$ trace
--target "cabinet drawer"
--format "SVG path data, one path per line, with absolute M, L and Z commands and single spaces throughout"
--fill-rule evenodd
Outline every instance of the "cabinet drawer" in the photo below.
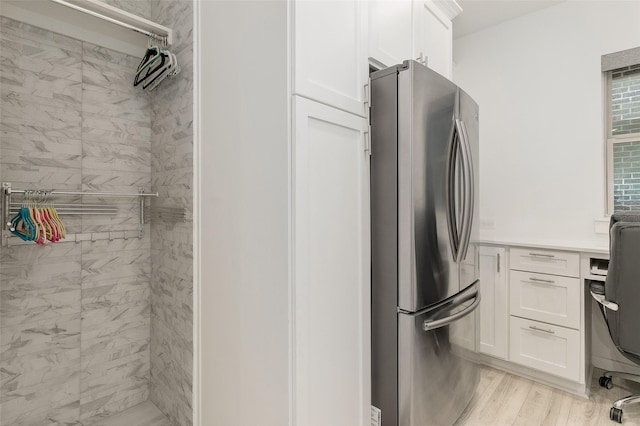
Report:
M 580 323 L 580 280 L 576 278 L 541 274 L 530 272 L 515 271 L 510 272 L 510 314 L 572 328 L 579 329 Z
M 532 249 L 511 248 L 510 253 L 510 268 L 515 270 L 528 271 L 574 277 L 579 277 L 579 271 L 580 261 L 578 253 Z
M 575 381 L 579 381 L 580 349 L 580 336 L 579 331 L 511 316 L 510 321 L 510 361 L 517 363 L 551 374 Z

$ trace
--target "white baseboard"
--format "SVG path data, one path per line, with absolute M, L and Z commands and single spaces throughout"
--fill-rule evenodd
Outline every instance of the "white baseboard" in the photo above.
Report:
M 542 372 L 504 360 L 481 354 L 478 361 L 482 364 L 528 379 L 535 381 L 584 398 L 588 398 L 590 385 L 591 371 L 587 371 L 587 379 L 586 383 L 579 383 L 568 380 Z

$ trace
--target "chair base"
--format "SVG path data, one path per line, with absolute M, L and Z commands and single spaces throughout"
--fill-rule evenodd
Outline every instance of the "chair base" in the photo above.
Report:
M 616 400 L 613 404 L 612 408 L 610 410 L 610 420 L 622 423 L 623 406 L 635 403 L 640 403 L 640 395 L 635 394 Z M 640 383 L 640 375 L 637 375 L 623 372 L 613 371 L 606 371 L 599 379 L 600 386 L 609 389 L 613 388 L 612 378 L 616 377 L 639 383 Z

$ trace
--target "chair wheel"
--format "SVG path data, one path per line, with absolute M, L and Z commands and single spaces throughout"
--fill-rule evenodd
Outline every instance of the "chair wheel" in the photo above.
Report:
M 599 385 L 608 389 L 612 389 L 613 387 L 612 379 L 610 377 L 602 376 L 599 379 Z
M 613 407 L 610 410 L 610 419 L 619 423 L 622 423 L 622 417 L 623 411 L 620 409 Z

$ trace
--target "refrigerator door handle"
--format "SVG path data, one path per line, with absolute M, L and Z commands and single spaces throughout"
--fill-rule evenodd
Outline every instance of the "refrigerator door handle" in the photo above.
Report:
M 461 146 L 463 165 L 464 168 L 463 173 L 464 186 L 463 219 L 458 262 L 464 261 L 469 246 L 472 228 L 474 205 L 474 190 L 475 186 L 473 166 L 471 154 L 471 148 L 465 124 L 461 119 L 455 119 L 458 129 Z
M 449 147 L 447 157 L 445 180 L 445 194 L 446 198 L 445 203 L 450 245 L 454 261 L 457 263 L 458 261 L 460 242 L 460 234 L 456 218 L 457 214 L 456 207 L 456 190 L 455 186 L 456 182 L 456 171 L 457 157 L 459 149 L 459 131 L 456 119 L 454 119 L 449 139 Z
M 469 300 L 474 299 L 473 303 L 468 306 L 465 309 L 440 319 L 435 320 L 427 319 L 423 321 L 422 328 L 425 331 L 429 331 L 446 326 L 472 313 L 479 305 L 481 299 L 480 294 L 477 288 L 479 280 L 478 280 L 471 286 L 474 290 L 470 293 L 464 290 L 464 295 L 456 296 L 460 298 L 456 303 L 446 304 L 440 309 L 432 311 L 435 314 L 445 311 L 453 310 Z

